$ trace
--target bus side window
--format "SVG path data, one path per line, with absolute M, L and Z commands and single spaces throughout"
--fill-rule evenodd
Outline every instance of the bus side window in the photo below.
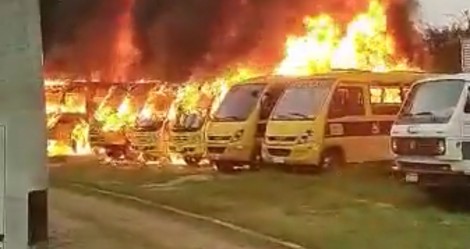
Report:
M 403 96 L 403 92 L 401 87 L 395 86 L 383 86 L 385 87 L 377 86 L 371 86 L 370 89 L 372 113 L 375 115 L 396 115 L 400 108 L 402 102 Z
M 340 87 L 336 89 L 334 95 L 330 105 L 329 114 L 329 118 L 338 118 L 348 116 L 352 116 L 365 115 L 364 100 L 363 89 L 360 87 Z

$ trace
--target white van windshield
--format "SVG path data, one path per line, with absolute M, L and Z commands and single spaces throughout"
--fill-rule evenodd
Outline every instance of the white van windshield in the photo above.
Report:
M 462 91 L 464 88 L 465 82 L 461 80 L 438 80 L 419 84 L 412 88 L 404 105 L 400 113 L 397 123 L 447 123 L 452 116 L 460 98 Z
M 304 86 L 296 86 L 286 89 L 286 90 L 275 107 L 273 111 L 271 119 L 274 120 L 293 120 L 314 119 L 320 110 L 329 93 L 330 89 L 328 86 L 323 85 L 321 86 L 308 85 Z

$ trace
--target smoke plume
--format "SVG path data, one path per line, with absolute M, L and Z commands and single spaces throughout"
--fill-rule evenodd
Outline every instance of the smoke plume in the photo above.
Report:
M 252 65 L 262 68 L 272 68 L 282 58 L 285 40 L 288 34 L 295 34 L 303 30 L 302 22 L 304 16 L 326 12 L 342 23 L 347 23 L 357 12 L 367 8 L 369 0 L 184 0 L 51 0 L 42 0 L 44 46 L 46 63 L 45 68 L 47 75 L 89 76 L 94 75 L 111 80 L 116 73 L 118 60 L 126 59 L 116 55 L 116 44 L 123 32 L 120 22 L 125 14 L 131 14 L 128 34 L 133 37 L 128 41 L 139 53 L 126 65 L 132 70 L 132 77 L 142 77 L 181 82 L 196 77 L 215 75 L 220 71 L 238 64 Z M 397 38 L 397 48 L 403 55 L 412 57 L 416 39 L 413 24 L 410 18 L 413 14 L 412 0 L 388 0 L 389 31 Z

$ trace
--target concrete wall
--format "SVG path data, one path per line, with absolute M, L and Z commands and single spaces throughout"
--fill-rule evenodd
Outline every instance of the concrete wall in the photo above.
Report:
M 46 154 L 45 149 L 45 136 L 44 105 L 41 75 L 41 61 L 42 53 L 39 11 L 39 2 L 35 0 L 0 0 L 0 125 L 6 126 L 6 192 L 5 196 L 6 228 L 5 249 L 27 248 L 27 195 L 30 190 L 44 188 L 47 182 L 47 173 L 45 169 Z

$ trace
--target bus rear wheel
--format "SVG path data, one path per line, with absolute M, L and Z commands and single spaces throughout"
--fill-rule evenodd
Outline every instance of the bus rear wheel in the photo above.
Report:
M 322 154 L 320 162 L 320 170 L 324 172 L 332 171 L 340 168 L 344 166 L 345 162 L 344 156 L 342 151 L 339 149 L 329 149 L 325 151 Z

